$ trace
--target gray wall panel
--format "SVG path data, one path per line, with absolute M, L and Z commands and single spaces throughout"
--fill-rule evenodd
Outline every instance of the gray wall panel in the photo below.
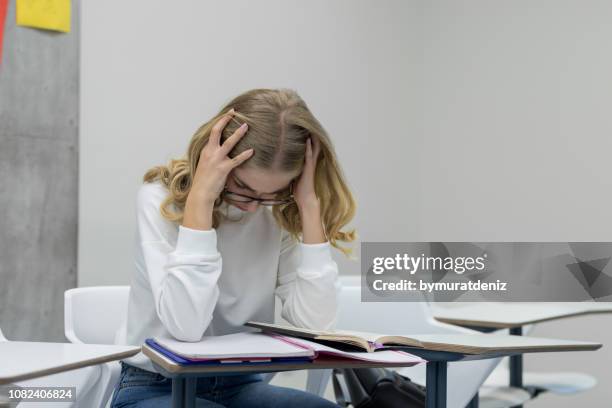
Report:
M 0 73 L 0 205 L 2 212 L 0 219 L 0 326 L 8 339 L 63 341 L 63 291 L 76 285 L 78 197 L 78 133 L 79 35 L 78 18 L 79 2 L 73 0 L 72 31 L 66 34 L 15 26 L 15 1 L 10 1 L 5 30 L 4 53 Z

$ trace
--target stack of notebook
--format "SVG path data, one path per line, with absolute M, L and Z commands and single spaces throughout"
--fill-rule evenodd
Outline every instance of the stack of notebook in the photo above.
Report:
M 359 361 L 394 364 L 409 366 L 425 362 L 421 358 L 399 350 L 380 350 L 374 353 L 363 350 L 355 351 L 353 347 L 332 347 L 319 341 L 274 333 L 261 333 L 243 332 L 228 335 L 205 337 L 198 342 L 184 342 L 168 337 L 158 337 L 146 339 L 146 344 L 176 363 L 183 365 L 225 365 L 234 364 L 249 365 L 277 363 L 310 363 L 323 360 L 346 361 Z

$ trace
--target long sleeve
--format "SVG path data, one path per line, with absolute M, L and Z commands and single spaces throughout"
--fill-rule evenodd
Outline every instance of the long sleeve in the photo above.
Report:
M 287 231 L 283 231 L 278 270 L 278 278 L 276 292 L 282 303 L 281 316 L 295 326 L 323 330 L 329 330 L 334 328 L 337 318 L 337 298 L 339 289 L 338 268 L 331 255 L 331 246 L 328 242 L 316 244 L 305 244 L 294 240 Z
M 176 226 L 162 217 L 159 211 L 160 196 L 145 185 L 139 189 L 137 211 L 138 244 L 142 251 L 146 273 L 154 299 L 156 313 L 164 326 L 172 336 L 181 341 L 199 341 L 212 319 L 213 312 L 219 296 L 219 290 L 217 284 L 222 268 L 222 260 L 217 248 L 217 237 L 216 230 L 201 231 L 179 226 L 176 245 L 171 245 L 168 237 L 173 229 L 176 234 Z

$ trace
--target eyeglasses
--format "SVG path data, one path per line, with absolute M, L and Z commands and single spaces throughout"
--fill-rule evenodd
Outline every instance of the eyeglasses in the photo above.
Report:
M 268 206 L 281 205 L 290 203 L 294 201 L 293 190 L 293 183 L 290 183 L 289 194 L 285 197 L 274 199 L 264 199 L 253 197 L 230 191 L 226 186 L 221 193 L 223 197 L 236 202 L 245 203 L 249 203 L 255 201 L 261 205 Z

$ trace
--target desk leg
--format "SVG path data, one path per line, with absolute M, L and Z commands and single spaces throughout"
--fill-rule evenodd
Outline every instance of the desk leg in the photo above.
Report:
M 479 408 L 479 393 L 476 393 L 475 395 L 465 408 Z
M 9 394 L 6 394 L 4 390 L 3 391 L 1 386 L 0 388 L 0 408 L 9 408 L 10 406 L 8 395 Z
M 197 377 L 192 377 L 184 378 L 180 377 L 176 377 L 172 379 L 172 408 L 195 408 L 196 396 L 196 391 Z
M 174 377 L 172 380 L 172 408 L 184 408 L 185 396 L 185 379 L 180 377 Z
M 509 357 L 510 361 L 510 386 L 512 387 L 523 388 L 523 355 L 522 354 L 518 355 Z M 522 335 L 522 327 L 510 328 L 510 334 L 520 336 Z M 522 408 L 522 405 L 512 407 L 515 408 Z
M 447 396 L 447 362 L 443 361 L 439 362 L 432 362 L 427 362 L 426 369 L 426 408 L 446 408 Z
M 189 377 L 185 379 L 185 390 L 184 399 L 185 403 L 184 404 L 185 408 L 196 408 L 196 393 L 197 377 Z

